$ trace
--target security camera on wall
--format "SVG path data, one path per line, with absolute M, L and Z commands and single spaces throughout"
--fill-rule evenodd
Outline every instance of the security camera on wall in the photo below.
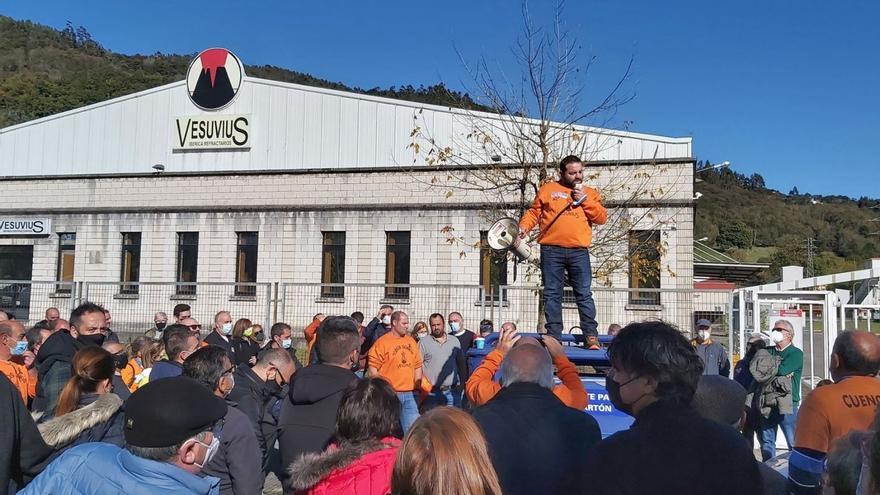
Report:
M 161 164 L 156 164 L 151 167 L 153 168 L 155 172 L 153 173 L 158 174 L 164 172 L 165 168 L 165 166 Z

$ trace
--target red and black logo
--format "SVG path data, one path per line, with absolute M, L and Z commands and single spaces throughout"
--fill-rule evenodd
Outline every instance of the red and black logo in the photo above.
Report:
M 243 67 L 239 59 L 231 52 L 223 48 L 211 48 L 200 53 L 191 63 L 187 72 L 187 88 L 191 100 L 195 105 L 204 110 L 219 110 L 229 105 L 234 99 L 240 89 L 244 74 Z

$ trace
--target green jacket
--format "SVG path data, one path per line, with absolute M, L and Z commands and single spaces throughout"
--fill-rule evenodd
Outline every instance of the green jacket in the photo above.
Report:
M 780 356 L 782 359 L 777 372 L 777 376 L 784 376 L 792 373 L 792 401 L 796 407 L 801 401 L 801 382 L 803 369 L 804 359 L 803 351 L 791 344 L 781 351 L 774 348 L 769 349 L 770 354 L 776 356 Z

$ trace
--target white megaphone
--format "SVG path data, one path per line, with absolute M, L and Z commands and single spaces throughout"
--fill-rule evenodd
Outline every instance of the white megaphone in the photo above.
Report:
M 487 240 L 490 247 L 497 251 L 511 251 L 515 256 L 521 260 L 528 261 L 535 264 L 539 263 L 539 257 L 526 242 L 519 237 L 520 228 L 517 221 L 509 217 L 505 217 L 495 222 L 488 231 L 487 236 Z

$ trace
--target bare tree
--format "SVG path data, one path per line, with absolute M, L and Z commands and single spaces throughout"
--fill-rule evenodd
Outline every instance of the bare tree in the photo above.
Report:
M 459 56 L 473 81 L 468 93 L 495 112 L 462 111 L 457 114 L 458 122 L 470 132 L 441 143 L 428 122 L 417 117 L 409 145 L 415 153 L 417 162 L 438 167 L 434 176 L 412 175 L 426 188 L 444 188 L 447 199 L 462 193 L 483 195 L 487 206 L 482 212 L 488 222 L 507 216 L 519 218 L 530 205 L 539 188 L 557 177 L 557 164 L 562 157 L 572 154 L 582 157 L 586 162 L 595 161 L 620 149 L 620 133 L 605 130 L 615 120 L 619 108 L 635 97 L 626 88 L 632 74 L 633 58 L 629 60 L 620 76 L 604 96 L 589 104 L 587 77 L 597 60 L 595 56 L 581 58 L 578 42 L 563 25 L 563 3 L 556 4 L 552 25 L 546 28 L 535 26 L 527 4 L 522 3 L 523 32 L 512 49 L 521 72 L 513 81 L 500 70 L 491 70 L 489 61 L 484 57 L 469 65 L 459 51 Z M 670 195 L 675 187 L 656 186 L 655 176 L 673 173 L 665 163 L 637 165 L 611 162 L 600 168 L 585 168 L 585 182 L 599 190 L 609 211 L 607 224 L 595 230 L 591 253 L 594 259 L 594 275 L 599 283 L 609 286 L 622 268 L 648 266 L 637 259 L 644 248 L 633 245 L 629 231 L 659 229 L 673 220 L 659 216 L 654 206 Z M 457 233 L 450 225 L 443 228 L 447 242 L 477 249 L 481 242 Z M 691 175 L 683 173 L 667 183 L 690 182 Z M 669 244 L 662 238 L 653 248 L 664 254 Z M 537 281 L 535 267 L 530 266 L 526 274 L 527 279 Z M 645 279 L 656 275 L 645 271 Z M 665 269 L 675 276 L 668 264 Z

